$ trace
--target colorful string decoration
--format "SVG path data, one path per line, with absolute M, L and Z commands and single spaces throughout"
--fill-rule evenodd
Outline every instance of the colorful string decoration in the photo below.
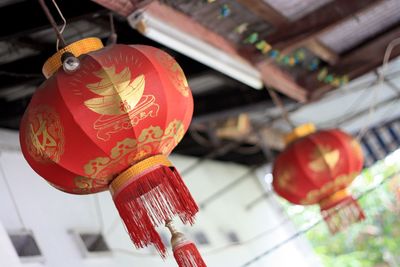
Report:
M 299 49 L 294 52 L 290 54 L 285 54 L 278 50 L 273 48 L 266 40 L 260 39 L 258 32 L 253 32 L 248 35 L 243 41 L 244 44 L 252 44 L 261 53 L 268 56 L 269 58 L 274 60 L 277 64 L 289 67 L 292 67 L 300 65 L 309 71 L 316 71 L 320 68 L 321 62 L 319 58 L 315 58 L 305 64 L 306 60 L 306 55 L 304 49 Z M 325 67 L 319 71 L 317 77 L 318 81 L 337 87 L 341 86 L 348 83 L 349 79 L 348 75 L 336 75 L 327 71 L 329 70 Z M 220 11 L 219 18 L 225 18 L 230 16 L 232 12 L 230 7 L 227 3 L 220 6 Z M 234 28 L 234 33 L 241 35 L 248 31 L 249 23 L 244 22 Z M 216 0 L 207 0 L 208 3 L 212 3 L 216 2 Z
M 235 26 L 234 32 L 240 35 L 241 35 L 248 30 L 248 28 L 249 24 L 247 23 L 241 23 L 241 24 L 236 27 Z
M 337 87 L 347 84 L 349 82 L 349 78 L 348 75 L 344 75 L 340 76 L 329 73 L 327 68 L 325 67 L 319 71 L 318 74 L 317 79 L 320 81 L 331 85 Z
M 285 66 L 293 67 L 305 62 L 307 58 L 303 49 L 298 49 L 293 53 L 289 55 L 284 54 L 280 51 L 276 49 L 273 49 L 271 45 L 266 41 L 259 38 L 259 32 L 253 32 L 246 37 L 243 41 L 244 44 L 252 44 L 259 51 L 263 54 L 267 54 L 269 58 L 274 60 L 277 64 Z M 337 87 L 341 86 L 348 83 L 349 79 L 348 75 L 342 75 L 342 76 L 329 73 L 327 68 L 325 67 L 318 72 L 318 81 Z M 302 64 L 307 70 L 311 71 L 315 71 L 319 69 L 321 63 L 319 59 L 315 58 L 306 64 Z
M 247 44 L 253 44 L 257 50 L 259 50 L 262 54 L 266 54 L 272 59 L 273 59 L 279 64 L 290 66 L 293 66 L 298 64 L 304 61 L 305 59 L 305 55 L 304 51 L 300 50 L 296 51 L 293 55 L 286 55 L 282 54 L 279 50 L 273 49 L 272 48 L 272 47 L 269 43 L 264 40 L 259 40 L 259 35 L 256 31 L 244 39 L 244 43 Z
M 228 4 L 225 4 L 221 5 L 220 9 L 220 13 L 219 18 L 223 18 L 227 17 L 231 14 L 231 10 Z

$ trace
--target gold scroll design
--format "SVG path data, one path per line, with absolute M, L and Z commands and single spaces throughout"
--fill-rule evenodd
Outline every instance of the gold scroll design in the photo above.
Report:
M 330 148 L 329 146 L 319 145 L 317 145 L 317 146 L 312 154 L 312 160 L 308 165 L 311 170 L 315 172 L 322 172 L 335 169 L 336 166 L 339 160 L 340 154 L 339 150 Z
M 318 189 L 311 190 L 307 195 L 306 198 L 301 201 L 301 204 L 305 205 L 314 204 L 318 203 L 319 201 L 340 190 L 346 187 L 356 178 L 359 173 L 357 172 L 352 172 L 354 173 L 340 175 L 322 186 L 322 188 Z
M 294 192 L 296 191 L 293 184 L 293 172 L 291 167 L 286 166 L 283 169 L 277 176 L 277 184 L 280 189 L 285 191 Z
M 173 84 L 176 89 L 185 97 L 189 97 L 189 91 L 190 91 L 188 83 L 184 73 L 182 69 L 172 56 L 162 51 L 157 51 L 156 56 L 162 66 L 167 70 L 169 79 Z
M 76 188 L 73 189 L 73 192 L 79 194 L 86 194 L 99 192 L 104 190 L 108 188 L 108 185 L 111 180 L 111 178 L 109 177 L 101 179 L 97 179 L 88 177 L 80 176 L 76 176 L 74 179 L 74 183 L 76 187 Z
M 88 162 L 84 167 L 84 171 L 87 177 L 99 179 L 106 178 L 116 174 L 112 173 L 117 166 L 126 167 L 151 155 L 160 154 L 168 155 L 183 137 L 185 132 L 184 126 L 182 122 L 178 120 L 172 120 L 164 130 L 159 126 L 151 126 L 142 130 L 142 131 L 137 139 L 127 138 L 119 142 L 111 149 L 110 156 L 106 157 L 98 157 Z
M 87 88 L 101 97 L 92 98 L 83 103 L 91 110 L 101 115 L 95 122 L 93 127 L 97 132 L 97 138 L 103 141 L 109 141 L 112 134 L 123 130 L 130 129 L 139 124 L 140 121 L 148 117 L 157 117 L 160 105 L 156 104 L 154 95 L 143 95 L 145 87 L 145 75 L 140 75 L 131 82 L 131 73 L 129 68 L 127 67 L 117 74 L 114 66 L 108 68 L 104 68 L 94 74 L 101 79 L 98 83 L 88 84 Z
M 64 134 L 64 130 L 59 116 L 53 108 L 45 105 L 39 105 L 29 110 L 28 117 L 27 128 L 25 129 L 26 133 L 25 141 L 28 152 L 35 161 L 43 163 L 59 162 L 61 157 L 64 152 L 65 139 Z

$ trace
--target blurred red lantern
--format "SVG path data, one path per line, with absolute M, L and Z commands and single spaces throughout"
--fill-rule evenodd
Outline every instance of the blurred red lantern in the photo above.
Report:
M 55 187 L 66 192 L 76 194 L 89 194 L 107 190 L 111 191 L 114 201 L 136 247 L 142 247 L 152 244 L 165 256 L 165 247 L 154 227 L 169 222 L 177 214 L 184 223 L 192 223 L 198 208 L 180 176 L 167 157 L 182 138 L 189 126 L 192 117 L 193 103 L 192 96 L 182 69 L 172 57 L 160 50 L 152 47 L 139 45 L 115 45 L 103 48 L 100 40 L 96 38 L 87 38 L 72 44 L 60 50 L 44 64 L 43 71 L 47 79 L 35 93 L 23 118 L 20 129 L 20 140 L 24 156 L 33 169 Z
M 359 205 L 347 191 L 347 187 L 358 175 L 362 169 L 363 163 L 363 156 L 361 148 L 358 142 L 347 134 L 337 129 L 316 131 L 312 125 L 304 125 L 296 129 L 288 138 L 289 145 L 286 148 L 277 158 L 274 164 L 273 171 L 273 186 L 275 191 L 282 197 L 295 204 L 304 205 L 319 204 L 321 208 L 322 214 L 331 232 L 334 233 L 343 229 L 354 222 L 364 219 L 364 215 Z

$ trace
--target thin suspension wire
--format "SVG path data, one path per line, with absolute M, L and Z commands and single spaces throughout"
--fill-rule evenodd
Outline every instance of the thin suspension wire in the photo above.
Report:
M 2 178 L 3 179 L 11 199 L 17 215 L 18 219 L 23 230 L 26 230 L 27 228 L 22 217 L 20 210 L 14 195 L 12 191 L 11 187 L 9 183 L 2 165 L 1 160 L 0 161 L 0 171 Z M 2 155 L 0 152 L 0 156 Z
M 38 0 L 43 10 L 51 25 L 56 35 L 58 40 L 61 45 L 61 47 L 65 47 L 66 45 L 66 43 L 62 35 L 59 30 L 56 22 L 55 21 L 53 16 L 52 15 L 45 2 L 45 0 Z
M 360 93 L 360 94 L 350 105 L 349 104 L 347 109 L 343 112 L 342 113 L 348 115 L 344 118 L 343 119 L 343 115 L 330 119 L 319 124 L 318 125 L 323 128 L 332 128 L 340 126 L 341 122 L 351 116 L 357 113 L 358 112 L 357 107 L 366 100 L 368 99 L 367 97 L 369 94 L 369 89 L 376 85 L 376 81 L 375 81 L 371 83 L 366 87 L 364 92 Z
M 99 227 L 99 232 L 102 233 L 103 233 L 104 229 L 104 224 L 103 213 L 101 207 L 99 198 L 98 194 L 96 194 L 92 197 L 94 197 L 95 206 L 97 218 L 98 223 Z
M 372 119 L 373 115 L 375 112 L 376 102 L 378 91 L 379 86 L 384 82 L 386 70 L 390 59 L 391 54 L 395 46 L 400 45 L 400 37 L 398 37 L 390 42 L 386 48 L 384 55 L 383 61 L 382 65 L 381 70 L 378 74 L 377 84 L 373 90 L 373 96 L 372 103 L 370 106 L 368 114 L 368 118 L 364 126 L 360 131 L 356 138 L 359 142 L 361 140 L 368 130 L 370 126 Z
M 121 224 L 121 219 L 119 215 L 117 215 L 114 219 L 110 226 L 108 228 L 103 235 L 108 236 L 113 233 L 118 226 L 119 225 Z
M 339 127 L 349 118 L 353 115 L 357 113 L 355 105 L 356 104 L 358 105 L 367 99 L 366 94 L 368 94 L 368 90 L 377 85 L 379 79 L 377 74 L 377 78 L 373 81 L 370 81 L 358 84 L 357 85 L 347 89 L 346 91 L 350 92 L 363 91 L 357 99 L 352 102 L 347 110 L 342 114 L 347 114 L 347 116 L 343 118 L 343 116 L 336 117 L 326 121 L 320 123 L 317 125 L 323 128 Z M 395 71 L 389 74 L 384 75 L 384 82 L 388 83 L 389 82 L 388 78 L 392 80 L 399 77 L 400 71 Z M 388 111 L 387 114 L 391 114 Z M 346 93 L 342 95 L 346 95 Z M 321 101 L 318 103 L 322 103 Z M 386 116 L 381 116 L 384 117 Z
M 294 216 L 295 217 L 303 213 L 302 212 L 290 217 L 285 218 L 277 225 L 266 230 L 261 233 L 254 236 L 244 241 L 240 242 L 233 242 L 221 247 L 206 251 L 201 254 L 207 255 L 212 254 L 217 254 L 222 252 L 233 247 L 240 246 L 245 246 L 273 233 L 280 229 L 282 225 L 292 221 Z M 283 246 L 292 241 L 300 236 L 305 234 L 320 224 L 328 215 L 326 214 L 317 219 L 310 225 L 305 228 L 298 231 L 288 238 L 282 241 L 270 248 L 266 251 L 247 262 L 240 267 L 245 267 L 249 266 Z M 384 179 L 379 183 L 358 195 L 356 199 L 357 201 L 374 191 L 380 187 L 384 184 L 395 178 L 398 173 L 393 173 L 392 175 Z M 147 254 L 141 253 L 136 253 L 132 251 L 124 249 L 118 248 L 113 248 L 112 251 L 118 252 L 126 254 L 133 256 L 146 257 L 154 257 L 158 254 L 148 253 Z M 344 205 L 337 208 L 336 211 L 341 210 L 348 205 Z
M 288 124 L 292 129 L 296 128 L 295 124 L 292 122 L 289 116 L 289 114 L 283 103 L 277 93 L 272 89 L 268 87 L 266 87 L 267 91 L 272 99 L 275 105 L 281 110 L 282 116 L 282 117 Z
M 223 145 L 212 150 L 211 152 L 200 158 L 196 159 L 197 160 L 185 168 L 180 172 L 182 176 L 187 175 L 193 171 L 197 168 L 204 162 L 208 159 L 212 159 L 218 156 L 224 155 L 229 152 L 240 147 L 241 143 L 240 142 L 244 141 L 247 136 L 239 140 L 232 141 L 229 143 Z M 280 116 L 272 119 L 269 118 L 268 120 L 255 127 L 254 127 L 253 131 L 257 131 L 263 127 L 264 127 L 266 123 L 271 123 L 284 116 Z M 358 90 L 360 88 L 364 88 L 369 84 L 362 84 L 351 87 L 350 91 Z M 396 75 L 392 78 L 398 77 L 399 72 L 394 72 L 387 75 Z M 284 107 L 282 111 L 286 111 L 285 118 L 289 118 L 288 111 Z M 296 110 L 300 107 L 298 106 L 293 110 Z M 275 92 L 271 90 L 273 96 Z M 280 102 L 279 96 L 277 104 Z M 294 125 L 292 122 L 290 124 L 294 126 Z
M 148 257 L 153 258 L 158 257 L 159 254 L 155 253 L 140 253 L 126 249 L 122 248 L 112 248 L 112 252 L 120 253 L 125 254 L 132 256 L 139 257 L 150 258 Z
M 251 265 L 260 260 L 267 255 L 281 247 L 295 239 L 296 239 L 302 235 L 306 234 L 309 231 L 318 225 L 322 222 L 322 219 L 315 221 L 314 223 L 304 229 L 300 230 L 290 237 L 277 244 L 268 250 L 249 261 L 240 267 L 246 267 Z
M 276 226 L 270 228 L 261 233 L 250 238 L 244 241 L 233 242 L 224 246 L 211 250 L 207 251 L 204 253 L 205 255 L 212 254 L 217 254 L 226 250 L 233 247 L 240 246 L 244 246 L 254 242 L 267 236 L 273 233 L 282 228 L 283 225 L 289 222 L 292 222 L 292 217 L 288 217 L 283 220 L 279 222 Z
M 18 78 L 43 78 L 43 75 L 34 73 L 19 73 L 4 71 L 0 71 L 0 75 L 2 76 L 6 76 Z
M 110 31 L 110 33 L 111 33 L 107 43 L 112 45 L 117 43 L 117 35 L 115 27 L 114 18 L 113 14 L 111 11 L 109 14 Z
M 322 216 L 321 217 L 321 218 L 316 221 L 309 226 L 297 232 L 288 238 L 277 244 L 273 247 L 260 254 L 247 262 L 244 264 L 240 266 L 243 267 L 247 267 L 251 265 L 260 260 L 264 257 L 268 255 L 277 249 L 285 245 L 295 239 L 311 230 L 317 226 L 322 222 L 324 221 L 325 217 L 330 216 L 327 214 Z M 395 172 L 395 173 L 379 182 L 378 184 L 368 189 L 359 195 L 356 199 L 358 201 L 388 182 L 390 181 L 397 176 L 398 172 Z M 344 205 L 340 207 L 336 210 L 338 211 L 348 205 Z
M 60 9 L 56 2 L 56 0 L 52 0 L 53 4 L 57 10 L 57 11 L 63 22 L 63 25 L 60 31 L 61 36 L 62 35 L 66 27 L 67 22 L 66 21 L 65 16 L 64 18 L 63 14 Z M 57 38 L 56 45 L 57 52 L 59 49 L 59 42 L 60 42 L 59 38 Z

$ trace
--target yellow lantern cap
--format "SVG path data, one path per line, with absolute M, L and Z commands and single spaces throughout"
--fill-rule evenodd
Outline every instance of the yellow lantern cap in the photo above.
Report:
M 93 37 L 89 37 L 75 42 L 70 44 L 63 48 L 59 50 L 52 56 L 46 61 L 42 69 L 42 72 L 46 79 L 52 76 L 62 65 L 61 58 L 64 53 L 68 52 L 72 53 L 75 57 L 79 57 L 83 54 L 86 54 L 90 52 L 98 50 L 104 47 L 100 39 Z
M 300 138 L 315 132 L 316 130 L 316 128 L 314 124 L 312 123 L 305 123 L 307 124 L 303 124 L 297 127 L 291 132 L 285 135 L 284 138 L 285 144 L 287 145 L 296 140 Z

